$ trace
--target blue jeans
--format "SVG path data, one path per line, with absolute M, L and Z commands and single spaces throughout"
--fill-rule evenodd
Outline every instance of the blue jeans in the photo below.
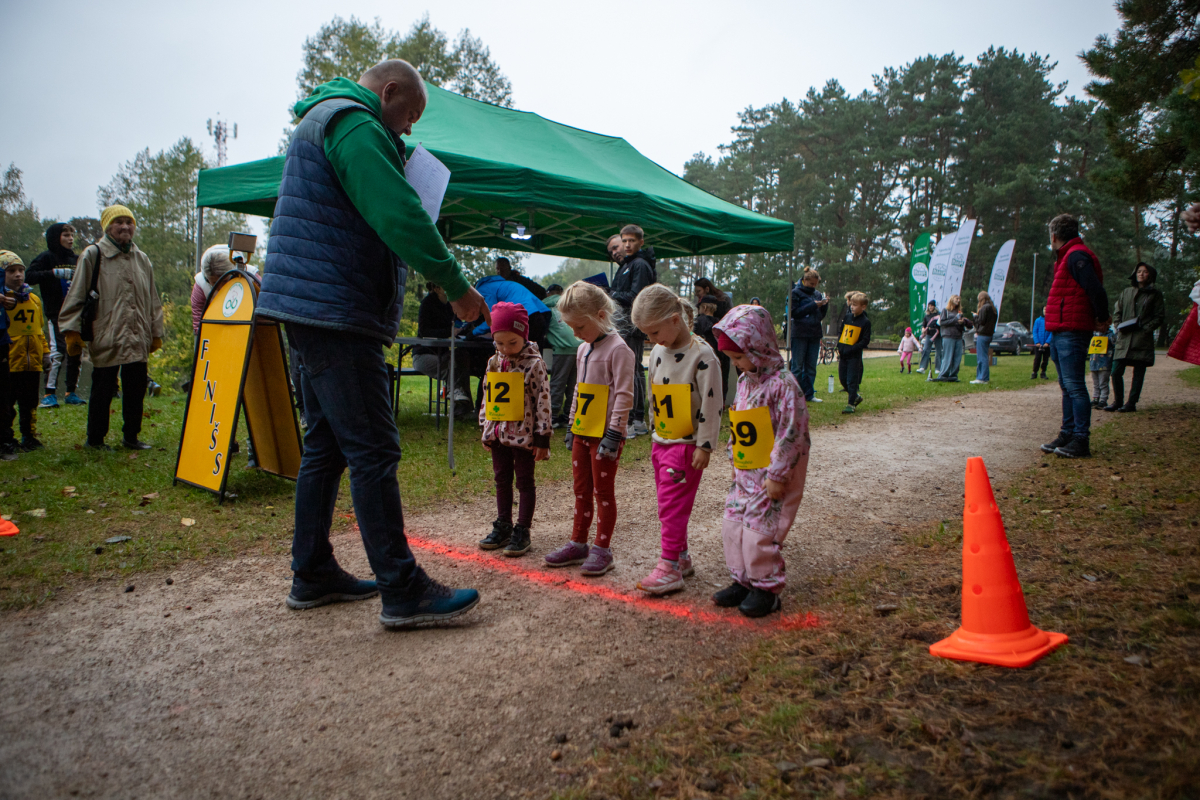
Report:
M 988 336 L 976 335 L 975 339 L 977 362 L 977 369 L 976 380 L 986 381 L 990 380 L 990 346 L 993 336 Z
M 1088 438 L 1090 434 L 1091 401 L 1086 383 L 1087 350 L 1092 335 L 1091 331 L 1056 331 L 1050 344 L 1050 357 L 1055 365 L 1062 394 L 1062 421 L 1061 432 L 1082 438 Z
M 398 431 L 390 406 L 389 383 L 381 341 L 366 336 L 288 323 L 286 333 L 299 362 L 300 385 L 308 427 L 296 487 L 292 570 L 304 579 L 318 581 L 339 569 L 328 538 L 342 474 L 349 465 L 351 495 L 364 546 L 384 603 L 407 600 L 424 589 L 425 579 L 406 540 L 396 469 L 401 455 Z
M 942 354 L 939 372 L 939 377 L 946 380 L 957 380 L 963 353 L 963 340 L 959 338 L 950 338 L 942 337 Z
M 798 382 L 806 401 L 811 401 L 815 394 L 814 385 L 822 340 L 818 338 L 793 338 L 790 342 L 791 355 L 790 360 L 790 370 Z

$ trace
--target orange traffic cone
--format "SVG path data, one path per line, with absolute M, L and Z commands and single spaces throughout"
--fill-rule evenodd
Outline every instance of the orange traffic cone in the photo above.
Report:
M 13 536 L 19 533 L 18 527 L 10 521 L 0 519 L 0 536 Z
M 1017 668 L 1028 666 L 1068 641 L 1066 634 L 1042 631 L 1031 624 L 1002 521 L 982 458 L 974 457 L 967 460 L 965 488 L 963 559 L 962 624 L 950 637 L 931 645 L 930 653 L 940 657 Z

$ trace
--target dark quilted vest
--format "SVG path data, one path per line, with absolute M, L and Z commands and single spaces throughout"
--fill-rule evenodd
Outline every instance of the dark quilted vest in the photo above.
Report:
M 1098 257 L 1076 237 L 1062 247 L 1055 265 L 1053 280 L 1047 300 L 1045 319 L 1046 329 L 1051 332 L 1066 331 L 1095 331 L 1099 325 L 1095 317 L 1091 302 L 1083 287 L 1071 276 L 1068 263 L 1071 254 L 1080 251 L 1086 253 L 1091 259 L 1098 280 L 1103 283 L 1102 269 Z
M 256 313 L 271 319 L 364 334 L 391 343 L 397 333 L 402 308 L 407 269 L 351 203 L 324 152 L 325 128 L 340 112 L 355 108 L 370 110 L 352 100 L 336 98 L 319 103 L 308 112 L 293 133 L 287 153 L 270 233 L 262 285 Z

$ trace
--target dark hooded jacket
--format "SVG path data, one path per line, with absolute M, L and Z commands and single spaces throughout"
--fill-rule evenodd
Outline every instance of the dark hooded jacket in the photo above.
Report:
M 1150 273 L 1146 287 L 1137 287 L 1136 268 L 1130 278 L 1130 286 L 1125 288 L 1114 305 L 1113 323 L 1119 332 L 1114 354 L 1115 359 L 1148 366 L 1155 363 L 1154 331 L 1162 325 L 1165 319 L 1165 304 L 1162 292 L 1155 285 L 1158 271 L 1146 264 Z M 1137 324 L 1121 329 L 1122 322 L 1137 319 Z
M 820 339 L 823 334 L 821 323 L 828 311 L 828 304 L 821 306 L 817 305 L 825 296 L 817 289 L 806 286 L 798 280 L 791 291 L 790 308 L 792 323 L 790 339 Z
M 46 230 L 45 237 L 48 249 L 37 256 L 30 263 L 26 278 L 28 283 L 40 288 L 45 316 L 56 324 L 69 282 L 55 275 L 53 271 L 58 268 L 67 268 L 73 270 L 76 265 L 78 256 L 72 251 L 62 246 L 60 240 L 65 223 L 55 223 Z
M 610 292 L 611 296 L 624 313 L 626 318 L 623 325 L 632 330 L 631 324 L 628 320 L 634 300 L 640 292 L 648 286 L 657 282 L 655 266 L 656 258 L 652 247 L 644 247 L 634 255 L 626 258 L 613 276 Z

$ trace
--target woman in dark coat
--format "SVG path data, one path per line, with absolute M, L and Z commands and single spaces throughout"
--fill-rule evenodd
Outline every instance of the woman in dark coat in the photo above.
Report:
M 694 291 L 697 307 L 702 303 L 707 302 L 716 304 L 716 311 L 713 317 L 715 322 L 719 322 L 732 307 L 731 299 L 707 278 L 699 278 L 694 281 Z M 730 361 L 728 356 L 718 350 L 716 354 L 722 371 L 723 385 L 728 394 L 730 368 Z
M 1155 362 L 1154 331 L 1162 325 L 1165 319 L 1165 305 L 1162 293 L 1155 285 L 1157 274 L 1155 268 L 1141 261 L 1130 278 L 1130 286 L 1124 289 L 1115 304 L 1113 321 L 1118 333 L 1114 354 L 1112 378 L 1112 403 L 1104 408 L 1105 411 L 1134 412 L 1142 390 L 1146 369 Z M 1133 366 L 1133 377 L 1127 401 L 1124 392 L 1124 373 L 1126 366 Z

